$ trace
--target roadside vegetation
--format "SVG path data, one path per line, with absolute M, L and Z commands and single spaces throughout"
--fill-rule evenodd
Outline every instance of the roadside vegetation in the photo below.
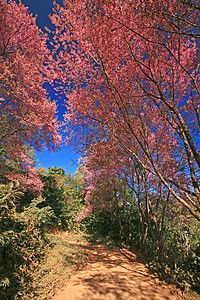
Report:
M 147 232 L 145 242 L 141 242 L 139 217 L 137 203 L 131 196 L 129 190 L 124 188 L 117 191 L 118 198 L 111 203 L 111 199 L 106 199 L 110 203 L 106 210 L 95 211 L 80 222 L 75 222 L 75 217 L 81 214 L 84 208 L 84 201 L 81 184 L 83 179 L 80 169 L 74 174 L 65 174 L 63 169 L 54 167 L 47 170 L 39 168 L 38 173 L 44 185 L 44 189 L 41 195 L 35 198 L 33 194 L 20 191 L 19 185 L 9 182 L 1 184 L 0 221 L 0 264 L 1 268 L 0 289 L 0 299 L 49 299 L 62 282 L 69 278 L 74 271 L 83 263 L 86 255 L 82 247 L 73 242 L 77 240 L 110 244 L 128 248 L 135 252 L 151 270 L 163 279 L 186 291 L 190 289 L 199 293 L 199 268 L 200 264 L 199 249 L 199 230 L 197 222 L 188 218 L 187 214 L 182 215 L 178 206 L 176 210 L 168 209 L 163 230 L 163 255 L 161 259 L 158 247 L 154 242 L 153 235 L 157 233 L 155 226 L 151 220 L 152 231 Z M 109 196 L 114 195 L 112 189 Z M 100 192 L 99 197 L 103 197 Z
M 73 230 L 79 231 L 78 225 L 73 221 L 74 217 L 80 209 L 83 201 L 80 187 L 81 173 L 64 175 L 64 170 L 54 167 L 47 171 L 43 169 L 38 169 L 38 172 L 44 184 L 44 189 L 41 196 L 35 197 L 30 193 L 26 193 L 20 190 L 20 186 L 11 182 L 7 182 L 0 185 L 0 275 L 0 298 L 5 300 L 18 299 L 45 299 L 45 296 L 51 294 L 53 287 L 69 275 L 71 271 L 78 266 L 84 257 L 84 253 L 78 246 L 70 244 L 66 237 L 64 239 L 60 237 L 60 232 Z M 73 234 L 69 239 L 73 239 Z

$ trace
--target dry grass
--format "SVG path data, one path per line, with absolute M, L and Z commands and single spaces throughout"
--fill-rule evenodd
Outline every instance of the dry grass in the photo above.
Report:
M 40 300 L 51 299 L 57 289 L 75 272 L 84 261 L 86 255 L 82 247 L 76 244 L 76 242 L 85 242 L 85 240 L 81 233 L 74 233 L 60 232 L 58 233 L 50 234 L 46 235 L 50 242 L 50 245 L 46 256 L 41 263 L 39 268 L 33 275 L 34 280 L 29 294 L 23 297 L 23 299 L 36 299 Z

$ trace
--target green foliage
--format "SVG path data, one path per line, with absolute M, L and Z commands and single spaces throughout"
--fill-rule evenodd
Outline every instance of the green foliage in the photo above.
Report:
M 33 222 L 35 228 L 39 228 L 41 233 L 44 233 L 46 229 L 53 227 L 55 222 L 56 217 L 54 213 L 54 212 L 50 206 L 47 206 L 43 207 L 43 203 L 46 201 L 40 196 L 38 198 L 34 198 L 31 202 L 29 206 L 24 208 L 23 212 L 19 214 L 20 218 L 25 220 L 25 221 L 29 220 L 29 222 Z
M 182 216 L 179 216 L 179 222 L 168 223 L 168 228 L 166 228 L 165 251 L 165 261 L 166 271 L 171 274 L 173 278 L 178 284 L 182 288 L 188 289 L 189 288 L 194 288 L 195 290 L 200 292 L 200 239 L 198 226 L 198 222 L 192 219 L 188 219 Z
M 25 208 L 22 212 L 17 212 L 17 206 L 20 205 L 19 200 L 22 195 L 22 191 L 18 190 L 18 186 L 12 183 L 0 186 L 0 275 L 1 273 L 0 282 L 0 299 L 20 299 L 23 293 L 28 290 L 32 279 L 33 270 L 39 265 L 41 258 L 45 256 L 47 244 L 45 239 L 44 232 L 45 227 L 48 227 L 53 222 L 54 214 L 50 207 L 39 208 L 39 205 L 45 200 L 40 197 L 32 200 L 29 206 Z
M 113 220 L 112 218 L 112 214 L 109 212 L 103 212 L 99 213 L 93 214 L 89 216 L 84 220 L 82 221 L 81 226 L 85 229 L 87 233 L 91 234 L 95 234 L 101 236 L 112 236 L 114 239 L 113 232 L 113 228 L 115 228 L 115 232 L 117 235 L 116 239 L 117 238 L 119 238 L 119 229 L 116 220 Z M 117 229 L 116 227 L 117 224 Z
M 48 172 L 43 169 L 38 169 L 38 172 L 44 184 L 44 190 L 42 196 L 45 200 L 43 205 L 49 205 L 54 212 L 56 218 L 54 224 L 57 227 L 61 229 L 72 229 L 78 225 L 74 222 L 74 218 L 82 208 L 83 196 L 80 194 L 82 193 L 81 184 L 82 176 L 80 172 L 73 174 L 68 173 L 66 176 L 64 173 L 64 169 L 55 167 L 53 168 L 49 168 Z
M 81 173 L 64 175 L 64 169 L 53 167 L 55 168 L 49 168 L 49 172 L 41 167 L 38 172 L 44 183 L 44 189 L 43 194 L 35 198 L 33 194 L 21 191 L 19 183 L 6 183 L 0 185 L 0 281 L 0 299 L 10 300 L 13 299 L 30 299 L 28 294 L 36 300 L 38 296 L 35 285 L 37 280 L 41 279 L 44 274 L 40 272 L 41 266 L 41 262 L 44 262 L 47 253 L 56 246 L 58 242 L 53 241 L 53 235 L 46 234 L 51 230 L 64 229 L 71 229 L 75 227 L 73 219 L 82 206 L 81 185 L 80 186 L 81 177 Z
M 130 213 L 130 208 L 125 210 L 123 206 L 118 209 L 118 215 L 117 215 L 110 211 L 103 211 L 99 213 L 95 213 L 89 216 L 81 222 L 81 228 L 87 232 L 88 234 L 92 235 L 94 240 L 98 240 L 100 238 L 108 238 L 114 241 L 115 244 L 128 246 L 137 245 L 139 238 L 139 224 L 138 217 L 136 212 L 131 214 Z M 120 217 L 120 222 L 118 221 Z
M 149 265 L 150 269 L 158 274 L 166 280 L 175 283 L 182 289 L 186 290 L 189 288 L 194 290 L 200 292 L 200 233 L 198 221 L 193 218 L 189 218 L 186 212 L 181 212 L 179 206 L 173 203 L 173 210 L 169 203 L 165 211 L 165 219 L 163 227 L 162 238 L 163 243 L 161 256 L 159 253 L 158 246 L 153 237 L 157 234 L 154 222 L 150 221 L 151 230 L 147 229 L 145 243 L 140 243 L 140 224 L 137 205 L 129 196 L 128 201 L 124 201 L 125 197 L 122 197 L 123 201 L 118 203 L 114 202 L 114 206 L 109 210 L 94 213 L 81 222 L 81 226 L 88 233 L 93 236 L 93 241 L 100 241 L 103 237 L 106 241 L 112 239 L 116 245 L 127 246 L 134 249 L 143 260 Z M 155 210 L 159 225 L 160 222 L 162 210 Z M 149 219 L 151 216 L 149 211 L 149 213 Z

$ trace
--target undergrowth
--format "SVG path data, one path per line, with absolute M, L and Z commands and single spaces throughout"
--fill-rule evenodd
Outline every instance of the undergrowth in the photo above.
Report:
M 83 250 L 78 245 L 71 243 L 72 237 L 80 239 L 80 234 L 69 235 L 65 234 L 54 234 L 48 232 L 55 230 L 58 218 L 55 213 L 53 208 L 45 203 L 45 199 L 40 196 L 36 198 L 30 199 L 20 190 L 17 184 L 9 183 L 0 185 L 0 299 L 4 300 L 43 299 L 50 299 L 55 287 L 60 282 L 69 277 L 72 271 L 76 269 L 84 258 Z
M 33 275 L 33 279 L 28 295 L 23 295 L 22 299 L 26 300 L 31 299 L 39 299 L 37 300 L 51 299 L 57 289 L 72 275 L 74 271 L 78 269 L 83 262 L 86 255 L 82 247 L 73 243 L 73 241 L 80 240 L 84 240 L 80 234 L 74 233 L 70 234 L 66 232 L 58 235 L 52 234 L 47 234 L 46 238 L 48 241 L 49 247 L 48 252 L 37 269 Z

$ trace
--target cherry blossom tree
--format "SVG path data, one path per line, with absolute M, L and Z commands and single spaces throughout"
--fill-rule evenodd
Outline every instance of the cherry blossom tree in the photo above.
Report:
M 23 5 L 20 0 L 19 5 L 13 1 L 0 0 L 0 5 L 0 172 L 1 176 L 9 178 L 9 180 L 18 180 L 25 185 L 37 190 L 41 190 L 41 182 L 37 178 L 30 152 L 30 146 L 39 151 L 46 147 L 50 150 L 55 150 L 59 147 L 60 141 L 60 137 L 58 134 L 58 125 L 56 117 L 56 103 L 49 100 L 47 92 L 43 86 L 45 79 L 50 76 L 46 70 L 47 62 L 50 52 L 47 47 L 47 36 L 40 31 L 36 24 L 36 18 L 28 12 L 28 8 Z
M 51 19 L 56 28 L 54 35 L 55 54 L 54 68 L 58 71 L 57 76 L 58 80 L 63 82 L 68 99 L 67 104 L 68 112 L 65 117 L 68 122 L 77 128 L 85 125 L 85 131 L 79 131 L 78 143 L 86 146 L 103 137 L 107 131 L 130 156 L 135 158 L 148 173 L 158 178 L 166 188 L 196 219 L 200 220 L 199 214 L 200 210 L 199 175 L 200 159 L 198 142 L 199 138 L 199 53 L 199 7 L 192 1 L 173 0 L 155 1 L 136 0 L 126 1 L 119 0 L 99 1 L 91 0 L 87 1 L 64 1 L 63 7 L 56 5 Z
M 147 236 L 151 236 L 154 242 L 155 247 L 159 253 L 160 261 L 163 261 L 164 242 L 163 237 L 163 227 L 166 231 L 166 223 L 170 221 L 166 219 L 166 215 L 167 207 L 171 201 L 176 208 L 177 203 L 159 179 L 146 171 L 136 159 L 127 155 L 117 142 L 112 143 L 111 139 L 105 140 L 105 139 L 89 146 L 88 153 L 82 160 L 83 184 L 85 196 L 85 206 L 82 212 L 74 219 L 79 222 L 91 214 L 103 211 L 109 211 L 117 220 L 119 226 L 121 239 L 126 233 L 129 225 L 129 231 L 128 235 L 130 244 L 132 231 L 131 222 L 133 215 L 138 218 L 140 225 L 140 245 L 143 250 L 146 246 Z M 126 229 L 125 231 L 122 224 L 126 224 Z M 136 207 L 138 212 L 138 217 L 136 213 Z

